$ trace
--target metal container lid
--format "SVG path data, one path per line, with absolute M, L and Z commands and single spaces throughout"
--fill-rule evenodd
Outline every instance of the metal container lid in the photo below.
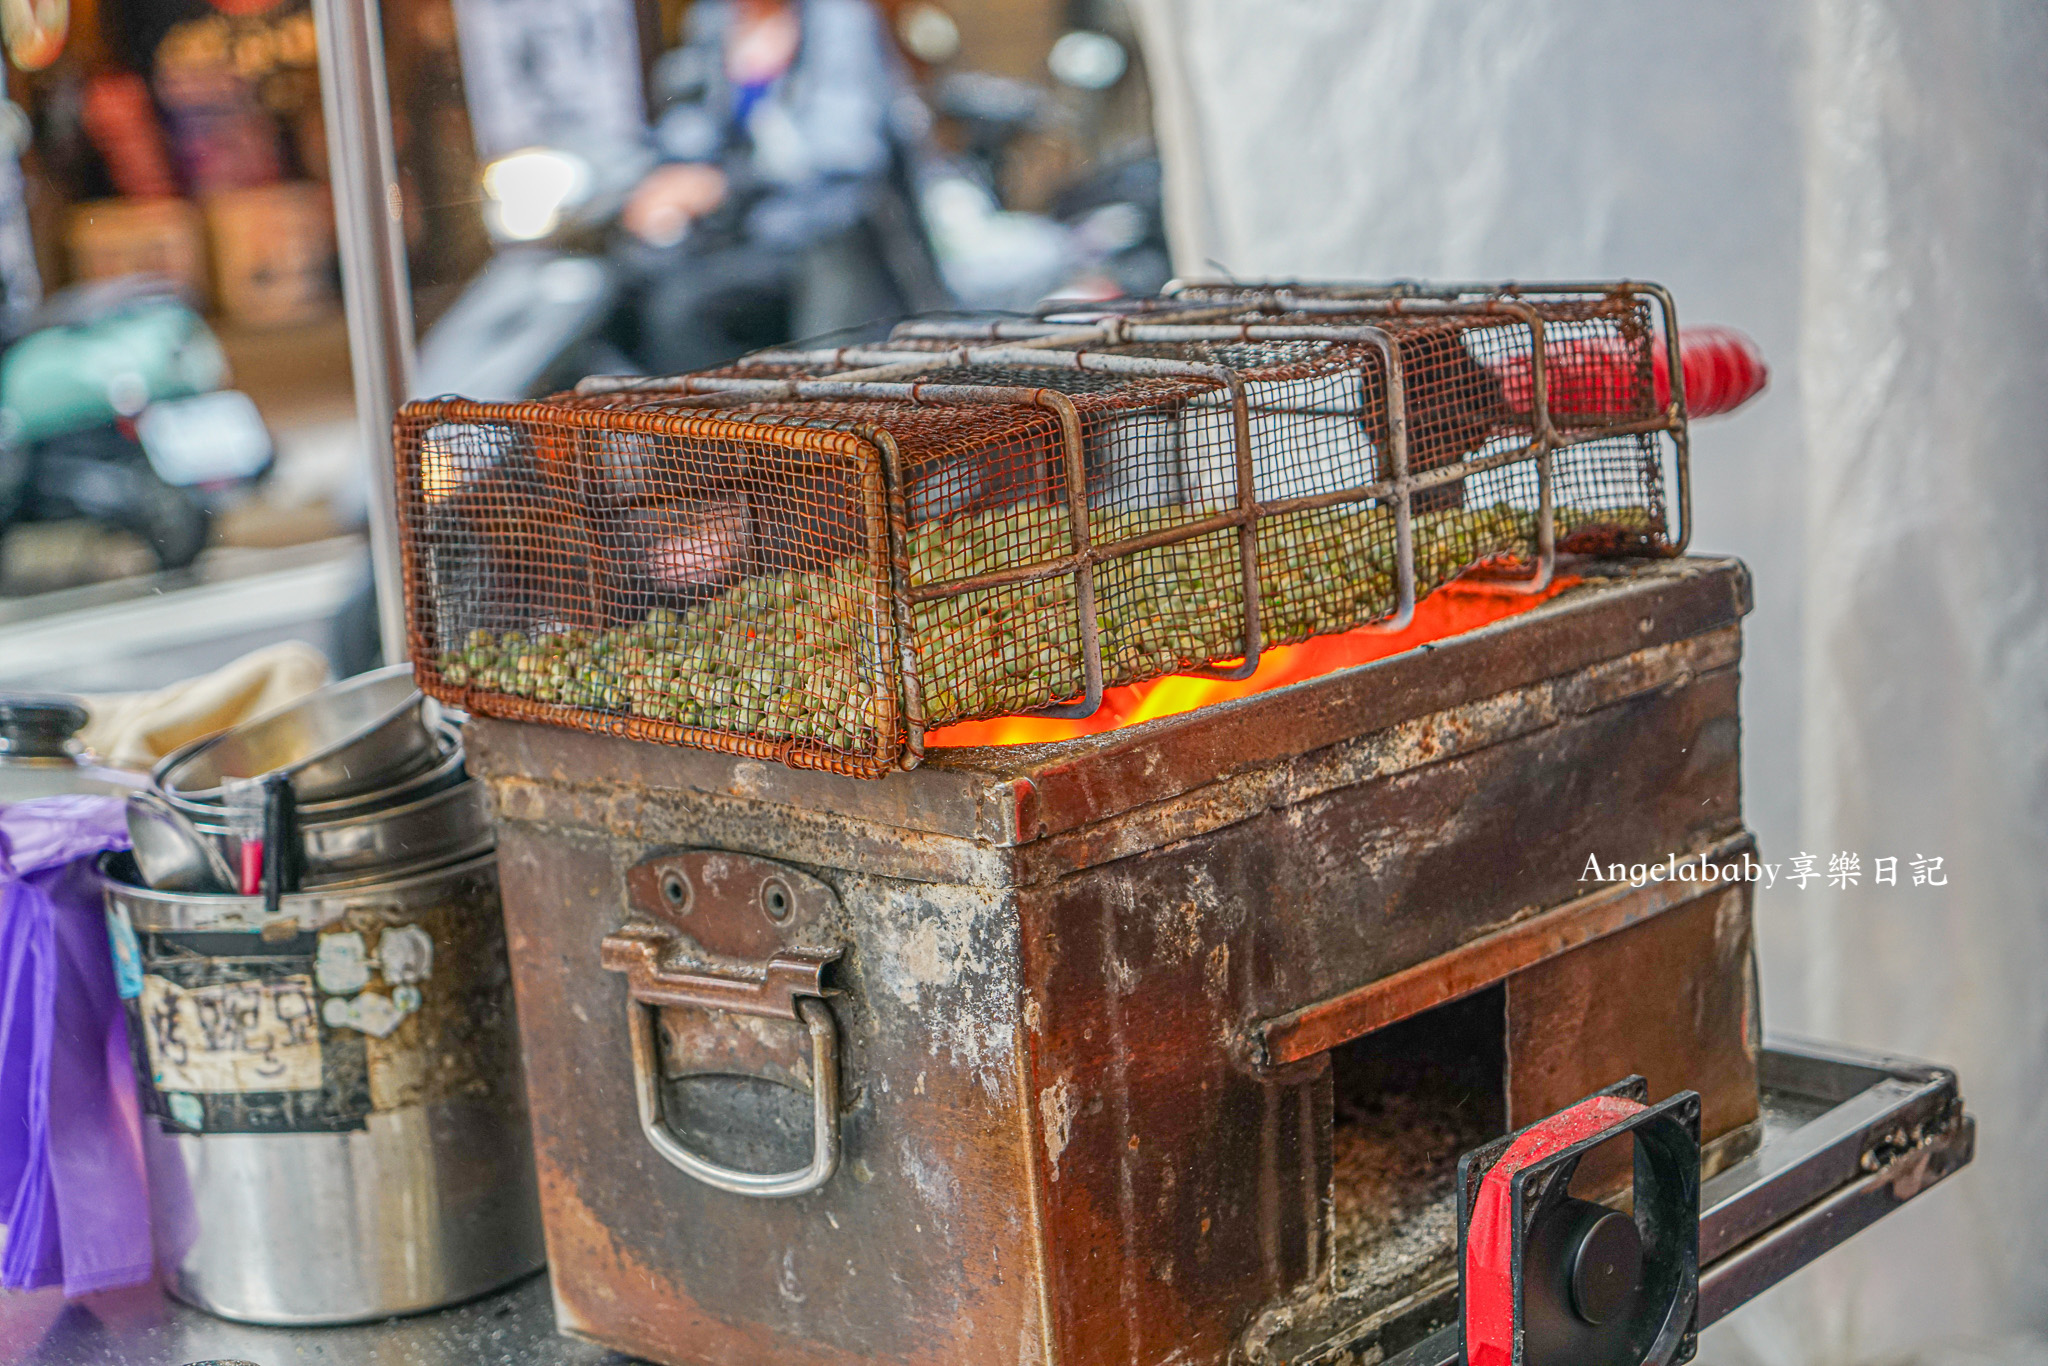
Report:
M 0 694 L 0 805 L 36 798 L 80 794 L 118 795 L 144 785 L 143 775 L 99 766 L 74 738 L 89 718 L 86 709 L 72 698 L 52 695 Z
M 87 710 L 72 698 L 52 695 L 0 695 L 0 763 L 59 763 L 73 766 L 81 761 L 71 746 L 72 737 L 90 720 Z

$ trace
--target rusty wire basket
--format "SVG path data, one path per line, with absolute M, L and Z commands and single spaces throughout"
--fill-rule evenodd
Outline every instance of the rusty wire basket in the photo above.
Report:
M 1175 281 L 1155 298 L 1134 302 L 1136 311 L 1174 311 L 1232 303 L 1252 314 L 1301 313 L 1327 321 L 1422 317 L 1466 311 L 1529 308 L 1545 338 L 1548 415 L 1567 444 L 1577 444 L 1592 428 L 1633 426 L 1644 458 L 1660 458 L 1671 472 L 1674 520 L 1662 552 L 1677 555 L 1690 543 L 1691 517 L 1689 446 L 1679 328 L 1672 296 L 1663 286 L 1647 282 L 1299 282 Z M 1678 377 L 1661 396 L 1643 383 L 1650 362 L 1665 375 Z
M 419 402 L 400 412 L 397 443 L 412 653 L 425 690 L 470 711 L 710 748 L 866 777 L 917 763 L 929 728 L 1018 712 L 1092 714 L 1107 687 L 1184 671 L 1246 676 L 1266 648 L 1334 631 L 1405 624 L 1418 597 L 1480 561 L 1519 562 L 1532 592 L 1548 584 L 1557 550 L 1665 554 L 1683 543 L 1666 525 L 1663 462 L 1684 463 L 1682 394 L 1659 409 L 1651 386 L 1652 292 L 1624 287 L 1555 297 L 1327 298 L 1232 293 L 1080 321 L 906 324 L 886 345 L 855 350 L 768 352 L 715 372 L 661 379 L 591 379 L 574 394 L 532 403 Z M 1597 377 L 1568 371 L 1590 346 L 1601 356 Z

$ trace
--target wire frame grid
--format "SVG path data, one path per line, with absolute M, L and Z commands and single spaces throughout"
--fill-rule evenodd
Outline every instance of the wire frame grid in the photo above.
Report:
M 1346 325 L 1375 324 L 1402 340 L 1420 381 L 1410 387 L 1409 426 L 1419 474 L 1456 461 L 1469 442 L 1464 419 L 1503 406 L 1508 423 L 1555 449 L 1549 454 L 1533 451 L 1527 468 L 1503 490 L 1510 505 L 1542 505 L 1544 479 L 1553 473 L 1562 495 L 1551 502 L 1566 541 L 1540 547 L 1531 590 L 1548 583 L 1556 548 L 1573 553 L 1660 555 L 1680 554 L 1690 535 L 1690 476 L 1676 317 L 1668 292 L 1655 285 L 1619 282 L 1552 285 L 1332 285 L 1215 283 L 1183 286 L 1173 295 L 1092 314 L 1085 311 L 1031 321 L 917 321 L 898 327 L 892 346 L 932 346 L 974 341 L 1043 345 L 1052 333 L 1071 346 L 1083 327 L 1104 341 L 1138 337 L 1331 336 Z M 1681 380 L 1667 401 L 1657 398 L 1652 363 L 1660 360 Z M 1454 491 L 1420 492 L 1417 509 L 1426 512 L 1456 505 Z M 1462 457 L 1467 463 L 1496 460 L 1508 435 L 1501 431 L 1490 445 Z M 1674 520 L 1664 498 L 1667 465 L 1678 490 Z
M 1676 501 L 1668 524 L 1657 534 L 1632 537 L 1612 526 L 1581 538 L 1575 550 L 1678 555 L 1688 547 L 1692 528 L 1689 432 L 1676 307 L 1668 289 L 1645 281 L 1445 282 L 1277 282 L 1197 281 L 1174 283 L 1143 307 L 1167 315 L 1239 305 L 1266 315 L 1302 311 L 1330 319 L 1380 320 L 1427 311 L 1439 314 L 1516 307 L 1533 309 L 1543 320 L 1550 339 L 1560 343 L 1548 358 L 1555 397 L 1551 407 L 1560 429 L 1581 442 L 1590 439 L 1585 428 L 1605 425 L 1618 440 L 1625 426 L 1641 439 L 1626 444 L 1630 455 L 1670 469 Z M 1669 382 L 1669 396 L 1657 402 L 1650 384 L 1653 347 Z M 1617 443 L 1612 458 L 1625 459 Z M 1618 352 L 1629 362 L 1614 364 Z
M 1553 473 L 1542 333 L 1519 317 L 1377 318 L 1365 326 L 1263 310 L 1217 325 L 1235 306 L 1197 322 L 1099 328 L 1094 351 L 1054 351 L 1044 337 L 970 350 L 915 336 L 858 352 L 764 354 L 734 368 L 660 381 L 599 382 L 541 405 L 413 404 L 398 424 L 414 651 L 429 691 L 477 712 L 541 719 L 869 776 L 918 761 L 924 729 L 958 720 L 1037 710 L 1095 711 L 1103 686 L 1186 671 L 1250 672 L 1262 646 L 1374 622 L 1403 623 L 1417 595 L 1493 554 L 1548 560 L 1553 531 L 1609 550 L 1657 547 L 1656 462 L 1642 452 L 1649 372 L 1577 428 Z
M 446 400 L 406 405 L 397 419 L 400 507 L 412 655 L 425 690 L 477 714 L 550 722 L 672 744 L 690 744 L 852 774 L 884 772 L 901 744 L 884 481 L 874 446 L 846 432 L 797 424 L 776 427 L 691 412 L 623 411 L 564 403 L 480 404 Z

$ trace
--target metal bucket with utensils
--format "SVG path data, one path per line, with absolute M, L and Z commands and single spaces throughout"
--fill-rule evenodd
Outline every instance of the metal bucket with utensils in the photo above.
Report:
M 177 1153 L 173 1180 L 151 1194 L 169 1228 L 190 1217 L 199 1234 L 171 1278 L 179 1297 L 224 1317 L 271 1324 L 337 1323 L 423 1310 L 479 1294 L 541 1266 L 543 1258 L 489 812 L 482 786 L 466 775 L 460 728 L 424 701 L 401 668 L 351 679 L 167 757 L 129 808 L 133 851 L 103 860 L 109 921 L 144 1103 Z M 241 784 L 254 784 L 265 805 L 250 825 Z

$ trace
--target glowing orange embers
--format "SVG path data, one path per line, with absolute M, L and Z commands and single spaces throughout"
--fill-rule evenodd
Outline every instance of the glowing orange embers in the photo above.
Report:
M 925 737 L 928 748 L 1047 743 L 1100 733 L 1301 682 L 1329 672 L 1378 660 L 1527 611 L 1581 580 L 1561 574 L 1541 593 L 1520 592 L 1498 579 L 1470 574 L 1445 585 L 1419 602 L 1408 628 L 1390 633 L 1368 628 L 1312 638 L 1299 644 L 1273 647 L 1263 652 L 1259 668 L 1246 680 L 1228 681 L 1178 675 L 1105 690 L 1103 705 L 1092 717 L 1077 719 L 1014 717 L 959 723 L 930 731 Z

